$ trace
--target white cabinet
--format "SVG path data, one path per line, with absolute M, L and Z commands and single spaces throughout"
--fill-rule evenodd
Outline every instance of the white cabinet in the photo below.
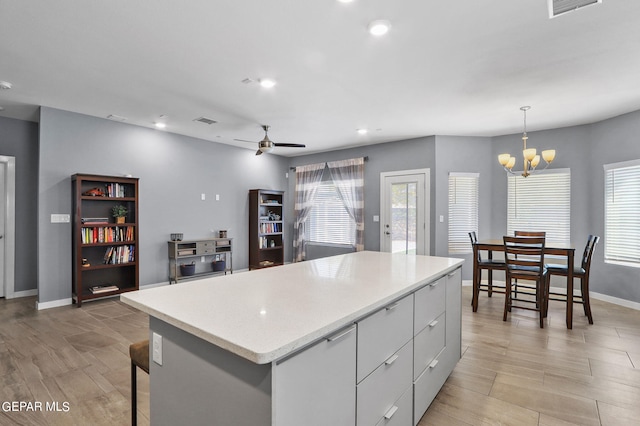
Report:
M 390 304 L 358 322 L 358 347 L 357 382 L 361 381 L 382 363 L 395 353 L 412 338 L 413 320 L 413 295 L 409 295 L 400 300 Z
M 357 426 L 374 425 L 388 413 L 393 408 L 394 404 L 412 384 L 412 358 L 413 344 L 411 340 L 387 359 L 357 386 Z M 410 422 L 405 425 L 410 426 Z
M 316 425 L 320 426 L 333 425 L 355 425 L 356 391 L 354 382 L 356 369 L 356 325 L 333 334 L 310 347 L 276 364 L 273 370 L 273 424 L 283 426 Z
M 414 355 L 414 426 L 418 423 L 461 357 L 461 270 L 458 268 L 450 274 L 419 290 L 415 294 L 415 320 Z

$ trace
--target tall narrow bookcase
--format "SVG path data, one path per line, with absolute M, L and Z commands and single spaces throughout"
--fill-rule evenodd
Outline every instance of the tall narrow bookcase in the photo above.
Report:
M 284 247 L 285 243 L 284 230 L 284 191 L 257 189 L 249 191 L 250 202 L 249 207 L 249 269 L 257 269 L 284 264 Z
M 131 178 L 83 174 L 76 174 L 72 176 L 73 218 L 72 242 L 73 246 L 72 285 L 72 300 L 80 307 L 83 301 L 117 294 L 139 289 L 139 273 L 138 178 Z M 113 206 L 123 206 L 128 210 L 123 223 L 116 223 L 116 218 L 112 217 Z

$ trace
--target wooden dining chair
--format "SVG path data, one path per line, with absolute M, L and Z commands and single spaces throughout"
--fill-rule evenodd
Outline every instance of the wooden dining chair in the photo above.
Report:
M 596 245 L 600 241 L 600 236 L 589 235 L 583 254 L 580 266 L 573 269 L 573 278 L 580 278 L 580 295 L 573 294 L 573 303 L 582 303 L 584 312 L 588 319 L 589 324 L 593 324 L 593 320 L 590 306 L 589 295 L 589 275 L 592 256 Z M 547 269 L 546 286 L 548 296 L 548 300 L 561 301 L 568 303 L 567 295 L 563 293 L 550 293 L 550 285 L 551 275 L 568 276 L 568 265 L 552 264 L 546 264 L 545 267 Z M 573 285 L 570 290 L 573 291 Z
M 546 238 L 546 231 L 519 231 L 514 231 L 514 236 L 521 237 L 537 237 Z M 535 287 L 530 285 L 524 284 L 519 285 L 525 289 L 530 290 L 535 290 Z M 517 279 L 514 282 L 514 291 L 517 296 L 518 293 L 518 286 L 519 286 Z
M 478 308 L 479 291 L 485 291 L 488 293 L 488 297 L 492 297 L 493 292 L 503 294 L 505 287 L 498 285 L 494 286 L 493 281 L 493 270 L 499 270 L 504 271 L 506 268 L 504 261 L 498 260 L 493 260 L 490 251 L 487 259 L 483 259 L 481 254 L 477 247 L 477 236 L 475 231 L 471 231 L 469 235 L 473 250 L 474 256 L 473 286 L 472 307 L 473 312 L 476 312 Z M 487 284 L 482 284 L 482 271 L 487 270 Z
M 547 305 L 546 292 L 546 271 L 544 267 L 544 253 L 545 237 L 513 236 L 503 236 L 505 254 L 506 272 L 506 285 L 503 321 L 507 321 L 507 315 L 514 308 L 537 311 L 539 315 L 540 327 L 543 328 Z M 521 291 L 517 294 L 513 294 L 514 280 L 523 280 L 535 282 L 535 293 Z

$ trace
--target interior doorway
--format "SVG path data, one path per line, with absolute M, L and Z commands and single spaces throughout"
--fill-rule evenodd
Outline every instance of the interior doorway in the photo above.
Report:
M 0 297 L 11 298 L 14 296 L 15 288 L 15 180 L 15 157 L 9 156 L 0 156 L 0 282 Z
M 430 169 L 419 169 L 381 173 L 380 194 L 381 205 L 380 232 L 380 243 L 381 251 L 387 252 L 426 255 L 430 254 L 429 239 L 429 211 Z

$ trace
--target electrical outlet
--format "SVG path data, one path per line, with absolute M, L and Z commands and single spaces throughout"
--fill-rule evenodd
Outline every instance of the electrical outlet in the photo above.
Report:
M 206 197 L 204 192 L 203 194 L 202 192 L 201 196 L 201 200 L 204 201 Z
M 152 344 L 153 344 L 152 351 L 152 357 L 153 361 L 159 365 L 162 365 L 162 336 L 154 332 L 153 331 L 153 335 Z
M 218 201 L 220 200 L 220 195 L 218 194 L 215 195 L 215 200 Z

